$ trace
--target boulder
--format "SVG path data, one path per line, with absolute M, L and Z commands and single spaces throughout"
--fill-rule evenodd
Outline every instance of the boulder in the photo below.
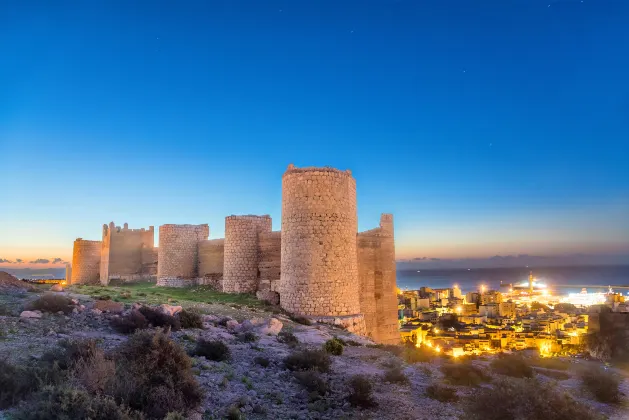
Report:
M 202 320 L 205 322 L 216 322 L 220 320 L 220 319 L 218 316 L 209 314 L 210 315 L 202 315 Z
M 257 330 L 258 334 L 263 335 L 277 335 L 281 330 L 283 326 L 282 322 L 275 318 L 271 318 L 263 324 L 258 327 Z
M 160 308 L 163 313 L 167 315 L 173 316 L 178 313 L 182 311 L 184 309 L 180 306 L 172 306 L 167 304 L 164 304 L 160 305 Z
M 101 315 L 102 313 L 102 311 L 98 309 L 92 309 L 91 312 L 92 314 L 97 315 Z
M 32 311 L 24 311 L 20 314 L 20 318 L 33 318 L 38 319 L 42 317 L 42 315 L 40 312 Z
M 64 289 L 63 288 L 60 284 L 54 284 L 50 289 L 51 291 L 56 292 L 63 292 Z
M 98 310 L 102 312 L 117 313 L 122 313 L 124 310 L 124 304 L 120 302 L 116 302 L 111 300 L 99 300 L 94 303 L 93 309 Z

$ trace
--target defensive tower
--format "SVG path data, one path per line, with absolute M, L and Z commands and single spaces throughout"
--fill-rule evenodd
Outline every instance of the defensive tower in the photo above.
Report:
M 74 241 L 73 250 L 72 268 L 71 273 L 71 284 L 93 284 L 99 282 L 100 274 L 101 248 L 102 241 L 83 240 L 81 237 Z
M 223 279 L 223 291 L 230 293 L 255 293 L 258 285 L 259 270 L 258 265 L 259 259 L 258 254 L 259 234 L 263 232 L 271 232 L 272 226 L 272 221 L 269 215 L 258 216 L 252 215 L 237 216 L 233 215 L 225 218 L 224 272 Z
M 292 163 L 282 177 L 282 212 L 280 298 L 281 306 L 288 311 L 301 315 L 322 317 L 359 315 L 359 287 L 356 244 L 357 240 L 356 183 L 350 172 L 329 168 L 296 168 Z

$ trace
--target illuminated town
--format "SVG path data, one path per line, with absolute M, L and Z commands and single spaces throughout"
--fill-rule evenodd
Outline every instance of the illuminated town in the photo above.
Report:
M 542 357 L 577 354 L 582 350 L 585 335 L 598 329 L 597 322 L 590 319 L 592 314 L 603 310 L 615 312 L 629 312 L 629 301 L 625 303 L 625 296 L 610 289 L 605 293 L 588 293 L 585 288 L 579 293 L 560 295 L 552 292 L 548 284 L 538 281 L 531 272 L 528 281 L 501 286 L 501 290 L 492 290 L 481 284 L 477 291 L 463 293 L 458 285 L 443 289 L 422 287 L 418 290 L 398 290 L 400 329 L 403 341 L 414 343 L 418 347 L 427 347 L 437 352 L 456 357 L 467 355 L 531 349 L 537 349 Z

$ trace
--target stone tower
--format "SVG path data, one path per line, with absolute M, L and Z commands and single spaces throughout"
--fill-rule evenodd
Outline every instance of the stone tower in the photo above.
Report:
M 100 274 L 101 246 L 103 242 L 99 241 L 84 240 L 79 238 L 74 241 L 73 250 L 72 268 L 71 275 L 71 284 L 93 284 L 99 282 Z
M 207 224 L 199 225 L 179 225 L 167 224 L 159 227 L 158 267 L 157 278 L 157 285 L 162 286 L 178 286 L 193 285 L 197 283 L 198 273 L 198 243 L 207 239 L 209 235 L 209 227 Z
M 331 168 L 297 168 L 291 164 L 283 175 L 282 184 L 281 270 L 280 281 L 281 306 L 289 312 L 312 317 L 335 317 L 356 316 L 360 313 L 357 256 L 357 228 L 356 185 L 350 171 L 343 171 Z M 361 322 L 364 330 L 364 321 L 360 315 Z
M 392 214 L 382 214 L 379 227 L 365 232 L 358 233 L 357 240 L 360 289 L 360 301 L 361 311 L 364 315 L 366 327 L 369 335 L 376 341 L 380 343 L 393 344 L 399 343 L 400 337 L 398 329 L 397 312 L 396 273 L 393 220 Z
M 258 262 L 259 233 L 272 231 L 272 221 L 269 215 L 259 216 L 252 215 L 238 216 L 231 215 L 225 218 L 224 268 L 223 277 L 223 291 L 229 293 L 255 293 L 257 289 L 259 273 Z

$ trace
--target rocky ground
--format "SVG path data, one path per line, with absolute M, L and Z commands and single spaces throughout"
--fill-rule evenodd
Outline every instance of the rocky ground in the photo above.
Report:
M 180 298 L 175 304 L 203 313 L 204 328 L 182 330 L 171 333 L 172 339 L 190 351 L 200 339 L 221 340 L 229 346 L 232 356 L 230 361 L 216 362 L 193 356 L 194 372 L 205 393 L 203 404 L 193 418 L 214 419 L 225 418 L 230 408 L 236 407 L 246 419 L 452 419 L 465 417 L 462 403 L 443 403 L 426 396 L 426 387 L 432 383 L 443 383 L 443 376 L 439 368 L 446 360 L 439 357 L 427 363 L 407 364 L 386 349 L 376 347 L 368 340 L 326 325 L 305 326 L 294 322 L 273 308 L 232 305 L 228 303 L 207 303 Z M 110 319 L 132 308 L 132 303 L 99 300 L 79 289 L 57 292 L 75 300 L 74 310 L 67 314 L 32 313 L 20 316 L 29 302 L 41 295 L 42 291 L 22 291 L 13 289 L 0 292 L 0 356 L 18 364 L 41 356 L 44 352 L 57 346 L 60 340 L 95 339 L 106 350 L 113 349 L 128 338 L 110 327 Z M 332 390 L 324 397 L 315 400 L 294 378 L 293 373 L 285 368 L 282 360 L 296 349 L 277 340 L 279 330 L 293 333 L 299 340 L 298 348 L 321 348 L 326 341 L 335 336 L 351 343 L 340 356 L 333 356 L 330 372 L 322 375 Z M 370 376 L 377 407 L 366 409 L 353 408 L 347 400 L 349 378 L 357 373 Z M 581 390 L 578 379 L 572 375 L 569 379 L 557 382 L 556 386 L 564 388 L 579 399 L 586 402 L 611 419 L 629 419 L 626 405 L 599 404 Z M 400 366 L 409 380 L 408 384 L 388 383 L 382 377 L 390 366 Z M 463 398 L 476 390 L 470 387 L 456 387 L 458 397 Z M 256 341 L 244 342 L 241 335 L 246 331 L 254 332 Z M 474 364 L 489 370 L 489 360 L 475 360 Z M 542 382 L 553 380 L 543 375 L 537 375 Z M 258 363 L 263 358 L 270 363 L 265 367 Z M 629 382 L 625 380 L 622 386 L 626 393 Z

